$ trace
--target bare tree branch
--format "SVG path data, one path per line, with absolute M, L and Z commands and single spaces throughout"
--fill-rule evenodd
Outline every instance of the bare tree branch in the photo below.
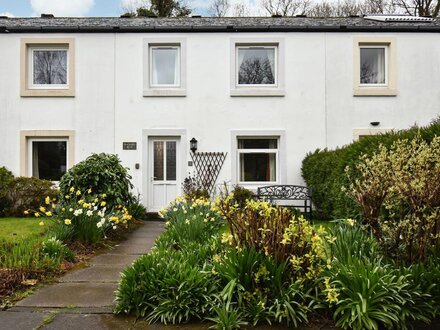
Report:
M 228 12 L 230 7 L 230 3 L 229 0 L 213 0 L 210 7 L 210 11 L 212 16 L 219 17 L 224 17 L 226 16 Z

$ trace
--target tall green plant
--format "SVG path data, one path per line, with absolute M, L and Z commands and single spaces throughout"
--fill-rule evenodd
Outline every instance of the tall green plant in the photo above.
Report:
M 89 189 L 92 189 L 93 193 L 98 195 L 107 194 L 107 208 L 112 208 L 121 205 L 128 205 L 133 201 L 133 197 L 129 191 L 134 187 L 130 181 L 131 177 L 128 172 L 128 169 L 123 166 L 117 155 L 101 153 L 102 154 L 93 154 L 83 161 L 75 165 L 62 176 L 60 183 L 60 192 L 62 200 L 68 194 L 71 188 L 84 192 Z

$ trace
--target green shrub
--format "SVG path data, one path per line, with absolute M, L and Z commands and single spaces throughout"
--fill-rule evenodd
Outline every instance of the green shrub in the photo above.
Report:
M 32 177 L 17 177 L 10 182 L 7 197 L 9 201 L 9 207 L 7 211 L 7 216 L 23 216 L 24 212 L 30 209 L 37 209 L 43 204 L 46 197 L 49 196 L 50 200 L 56 198 L 59 192 L 54 187 L 52 182 Z
M 365 219 L 386 255 L 403 262 L 422 262 L 427 260 L 429 256 L 440 256 L 440 140 L 440 136 L 434 137 L 430 143 L 426 142 L 417 135 L 411 140 L 396 140 L 389 149 L 382 145 L 371 155 L 362 155 L 353 170 L 347 169 L 347 175 L 350 181 L 349 193 L 359 206 Z
M 208 190 L 204 186 L 200 180 L 195 177 L 189 176 L 184 179 L 184 180 L 182 184 L 182 188 L 183 194 L 187 200 L 203 198 L 209 199 L 210 198 L 210 194 Z
M 11 181 L 12 181 L 14 177 L 12 173 L 4 167 L 0 167 L 0 216 L 6 215 L 5 214 L 5 212 L 9 205 L 9 202 L 7 198 L 7 194 L 9 189 L 9 185 Z
M 94 154 L 90 156 L 85 160 L 75 165 L 64 174 L 60 182 L 60 189 L 61 197 L 68 195 L 71 188 L 84 192 L 91 188 L 94 194 L 98 195 L 107 194 L 107 207 L 112 208 L 121 205 L 128 205 L 133 201 L 130 191 L 133 187 L 130 181 L 131 177 L 128 173 L 127 168 L 123 167 L 117 155 L 101 153 L 102 154 Z
M 302 168 L 302 175 L 308 186 L 312 188 L 313 192 L 313 202 L 315 206 L 319 211 L 319 216 L 323 219 L 330 219 L 352 217 L 359 219 L 361 218 L 361 213 L 359 208 L 351 198 L 340 188 L 348 186 L 348 181 L 345 175 L 345 167 L 353 169 L 361 154 L 366 154 L 370 155 L 377 151 L 380 143 L 387 147 L 391 146 L 393 142 L 399 139 L 406 139 L 411 140 L 419 133 L 424 141 L 430 142 L 436 136 L 440 136 L 440 119 L 437 119 L 427 126 L 422 128 L 414 127 L 410 129 L 401 131 L 366 137 L 344 147 L 338 148 L 332 151 L 327 149 L 317 150 L 308 154 L 303 161 Z
M 75 254 L 64 244 L 59 240 L 54 237 L 46 240 L 42 242 L 42 250 L 43 254 L 53 259 L 61 258 L 62 259 L 73 262 L 75 259 Z
M 245 206 L 247 200 L 252 200 L 255 196 L 254 192 L 241 186 L 237 185 L 235 185 L 231 193 L 232 193 L 235 202 L 241 206 Z
M 140 195 L 136 196 L 132 195 L 132 202 L 126 206 L 128 211 L 130 215 L 132 215 L 134 219 L 141 220 L 146 220 L 147 218 L 147 211 L 146 207 L 142 204 L 140 199 Z

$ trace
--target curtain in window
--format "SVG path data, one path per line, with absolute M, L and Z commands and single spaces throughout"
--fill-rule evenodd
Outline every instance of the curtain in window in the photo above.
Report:
M 178 48 L 152 48 L 152 85 L 178 85 L 179 67 L 179 63 Z
M 32 176 L 38 178 L 39 178 L 39 158 L 38 143 L 33 142 L 32 145 Z
M 385 48 L 361 48 L 361 59 L 360 76 L 360 80 L 361 84 L 385 84 L 386 80 L 385 61 Z

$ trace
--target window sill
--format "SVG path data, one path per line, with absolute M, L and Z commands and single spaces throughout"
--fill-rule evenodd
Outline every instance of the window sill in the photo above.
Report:
M 284 97 L 285 93 L 284 89 L 274 88 L 237 88 L 235 89 L 231 89 L 230 92 L 230 96 L 233 97 L 239 96 L 250 97 Z
M 162 88 L 159 88 L 155 89 L 147 89 L 143 91 L 143 96 L 146 97 L 185 97 L 186 95 L 186 89 L 180 88 L 168 88 L 170 89 Z
M 75 95 L 74 90 L 72 89 L 24 89 L 26 90 L 22 90 L 21 95 L 23 97 L 74 97 Z
M 354 89 L 354 91 L 353 95 L 356 96 L 397 96 L 397 92 L 395 89 L 387 88 L 356 88 L 358 89 Z

